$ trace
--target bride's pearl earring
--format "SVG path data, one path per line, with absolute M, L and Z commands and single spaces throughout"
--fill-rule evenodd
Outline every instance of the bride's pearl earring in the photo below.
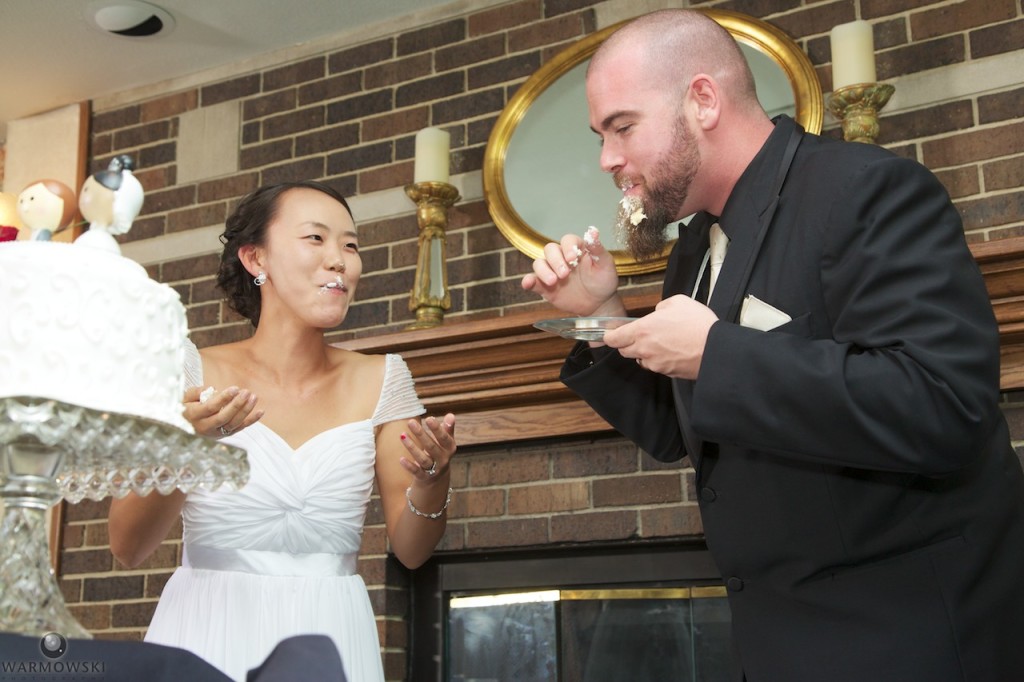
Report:
M 253 279 L 255 286 L 259 287 L 266 283 L 268 277 L 266 273 L 262 270 L 258 272 L 258 275 Z

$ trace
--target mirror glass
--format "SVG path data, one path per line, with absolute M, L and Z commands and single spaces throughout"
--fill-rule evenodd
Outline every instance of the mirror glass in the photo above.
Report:
M 664 268 L 668 250 L 660 258 L 644 263 L 635 262 L 617 241 L 612 225 L 621 193 L 598 165 L 600 149 L 598 137 L 590 130 L 585 93 L 585 74 L 590 57 L 608 35 L 623 24 L 618 24 L 591 35 L 558 54 L 524 84 L 503 111 L 491 134 L 484 160 L 484 186 L 489 208 L 497 226 L 515 247 L 533 259 L 541 255 L 544 244 L 572 231 L 581 234 L 592 224 L 600 229 L 603 241 L 613 252 L 620 275 L 647 272 Z M 735 36 L 754 73 L 759 98 L 769 117 L 786 112 L 812 132 L 820 131 L 823 113 L 822 90 L 809 60 L 796 44 L 778 29 L 750 16 L 717 10 L 704 10 Z

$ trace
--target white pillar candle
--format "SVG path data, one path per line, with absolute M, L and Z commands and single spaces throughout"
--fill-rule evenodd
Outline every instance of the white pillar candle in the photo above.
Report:
M 414 173 L 414 183 L 431 181 L 447 183 L 449 179 L 449 158 L 450 134 L 438 128 L 429 127 L 421 130 L 416 134 Z
M 833 91 L 851 85 L 876 82 L 875 60 L 872 27 L 869 23 L 862 19 L 835 26 L 830 33 L 832 68 Z

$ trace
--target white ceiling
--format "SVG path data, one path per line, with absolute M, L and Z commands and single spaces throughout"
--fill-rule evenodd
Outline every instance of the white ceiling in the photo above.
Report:
M 6 122 L 81 101 L 93 99 L 234 63 L 338 34 L 356 34 L 365 28 L 367 39 L 374 37 L 371 28 L 380 34 L 418 25 L 409 19 L 436 17 L 444 6 L 471 8 L 496 4 L 494 0 L 261 0 L 151 0 L 173 17 L 173 29 L 151 38 L 124 37 L 100 30 L 91 18 L 99 7 L 118 4 L 118 0 L 0 0 L 0 142 L 6 138 Z M 401 17 L 407 21 L 388 25 Z

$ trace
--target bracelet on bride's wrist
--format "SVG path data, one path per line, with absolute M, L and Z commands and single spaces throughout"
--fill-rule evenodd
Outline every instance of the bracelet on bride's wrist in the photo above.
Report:
M 418 516 L 431 519 L 438 519 L 446 510 L 450 503 L 453 490 L 450 486 L 448 489 L 446 499 L 443 505 L 439 511 L 432 513 L 425 513 L 416 508 L 411 498 L 412 487 L 411 486 L 406 489 L 406 496 L 409 510 Z

